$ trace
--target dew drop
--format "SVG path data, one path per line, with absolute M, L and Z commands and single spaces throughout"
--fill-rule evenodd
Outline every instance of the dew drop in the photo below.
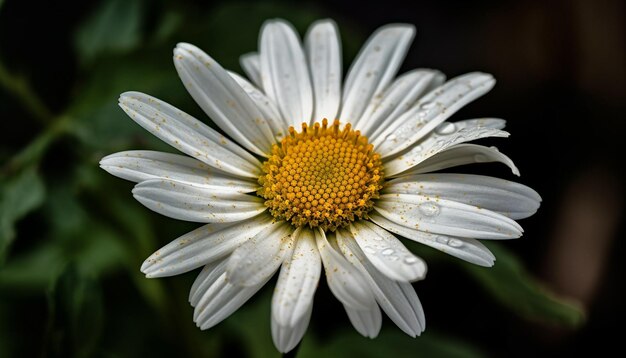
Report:
M 416 257 L 410 256 L 404 258 L 404 263 L 411 265 L 415 264 L 419 261 Z
M 433 203 L 424 203 L 419 205 L 419 209 L 422 214 L 429 217 L 433 217 L 438 215 L 440 211 L 440 209 L 438 205 Z
M 395 134 L 393 133 L 388 135 L 387 134 L 386 140 L 391 141 L 395 140 L 397 138 Z
M 395 261 L 399 260 L 399 257 L 395 255 L 391 255 L 390 257 L 389 255 L 387 259 L 390 261 Z
M 461 240 L 455 239 L 450 239 L 448 242 L 448 244 L 449 246 L 457 248 L 463 246 L 463 242 Z
M 443 244 L 448 244 L 449 240 L 447 237 L 442 236 L 438 236 L 437 238 L 436 236 L 436 242 Z
M 487 162 L 488 160 L 487 156 L 483 154 L 476 154 L 474 157 L 475 162 L 482 163 Z
M 376 250 L 371 246 L 365 246 L 363 249 L 367 252 L 372 254 L 376 253 Z
M 423 110 L 427 110 L 433 108 L 435 105 L 435 103 L 430 101 L 425 101 L 427 102 L 424 102 L 418 107 Z
M 436 134 L 443 135 L 449 135 L 454 133 L 457 129 L 456 125 L 454 123 L 448 122 L 444 122 L 440 124 L 440 125 L 436 127 L 435 132 Z
M 388 256 L 394 253 L 394 250 L 390 248 L 388 248 L 384 249 L 381 253 L 385 256 Z
M 420 110 L 417 114 L 418 121 L 419 121 L 418 123 L 424 122 L 426 117 L 428 113 L 428 111 L 426 110 Z

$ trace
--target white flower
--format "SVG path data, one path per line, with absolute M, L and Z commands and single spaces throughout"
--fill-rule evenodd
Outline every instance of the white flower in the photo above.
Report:
M 340 41 L 335 23 L 327 19 L 312 24 L 302 44 L 291 25 L 281 20 L 269 20 L 261 29 L 258 52 L 242 56 L 241 63 L 251 81 L 224 69 L 203 51 L 189 44 L 179 44 L 174 51 L 175 66 L 188 92 L 227 137 L 173 106 L 142 93 L 130 92 L 120 95 L 120 106 L 137 123 L 188 156 L 150 151 L 127 151 L 105 157 L 99 164 L 113 175 L 138 183 L 132 192 L 135 198 L 150 209 L 176 219 L 207 223 L 156 251 L 140 268 L 149 277 L 165 277 L 204 267 L 192 287 L 189 299 L 194 309 L 194 320 L 201 329 L 209 329 L 230 315 L 261 288 L 280 267 L 280 273 L 272 301 L 271 331 L 277 349 L 286 353 L 299 343 L 308 325 L 322 266 L 331 291 L 344 306 L 349 319 L 360 334 L 374 338 L 381 328 L 381 308 L 404 332 L 414 337 L 426 328 L 422 306 L 410 282 L 425 278 L 427 264 L 407 250 L 395 234 L 427 245 L 481 266 L 492 266 L 496 258 L 477 239 L 510 239 L 522 236 L 522 229 L 514 220 L 530 216 L 539 208 L 540 196 L 527 186 L 496 178 L 464 174 L 428 173 L 474 162 L 502 162 L 519 174 L 511 160 L 495 148 L 464 143 L 486 137 L 507 137 L 502 119 L 485 118 L 451 122 L 445 121 L 464 105 L 489 91 L 496 81 L 486 73 L 468 73 L 444 83 L 444 75 L 435 70 L 417 69 L 395 77 L 415 33 L 413 26 L 402 24 L 387 25 L 374 33 L 359 53 L 342 84 Z

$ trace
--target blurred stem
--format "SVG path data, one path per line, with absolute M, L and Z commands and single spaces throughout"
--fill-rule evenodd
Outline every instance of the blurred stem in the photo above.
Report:
M 1 174 L 5 174 L 18 171 L 22 168 L 39 161 L 51 143 L 62 134 L 65 132 L 68 123 L 71 121 L 72 117 L 63 115 L 52 119 L 51 123 L 47 125 L 46 129 L 42 132 L 22 150 L 13 157 L 5 166 L 1 168 Z
M 282 354 L 282 358 L 294 358 L 296 357 L 300 347 L 301 343 L 300 341 L 291 351 Z
M 0 85 L 19 100 L 25 109 L 27 111 L 37 120 L 42 124 L 48 124 L 53 121 L 53 117 L 52 113 L 38 96 L 34 92 L 29 84 L 23 77 L 11 74 L 0 60 Z

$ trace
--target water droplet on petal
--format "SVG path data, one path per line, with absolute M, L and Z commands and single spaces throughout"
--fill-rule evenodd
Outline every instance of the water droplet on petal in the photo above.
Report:
M 414 146 L 410 151 L 412 153 L 418 153 L 422 151 L 423 151 L 423 146 L 421 145 L 416 145 L 418 146 Z
M 476 154 L 474 157 L 475 162 L 479 163 L 483 163 L 488 161 L 488 159 L 486 155 L 482 154 Z
M 371 246 L 366 246 L 362 249 L 367 252 L 372 254 L 376 253 L 376 250 Z
M 429 217 L 433 217 L 438 215 L 440 211 L 440 209 L 438 205 L 434 203 L 424 203 L 419 205 L 419 211 L 424 215 Z
M 386 248 L 388 249 L 384 249 L 381 253 L 385 256 L 388 256 L 394 253 L 394 250 L 390 248 Z
M 410 256 L 404 258 L 404 263 L 408 264 L 410 265 L 415 264 L 419 261 L 416 257 Z
M 457 128 L 455 124 L 450 122 L 444 122 L 440 124 L 440 125 L 436 127 L 435 132 L 436 134 L 443 135 L 448 135 L 453 134 L 456 130 Z
M 436 242 L 443 244 L 448 244 L 449 239 L 446 237 L 442 236 L 438 236 L 437 238 L 436 236 Z
M 384 138 L 389 141 L 392 141 L 396 139 L 396 135 L 393 133 L 386 136 L 388 137 Z
M 423 110 L 425 110 L 433 108 L 435 105 L 435 103 L 430 101 L 427 101 L 420 104 L 419 108 Z
M 456 247 L 457 248 L 463 246 L 463 242 L 461 240 L 455 239 L 451 239 L 448 241 L 448 245 L 452 247 Z

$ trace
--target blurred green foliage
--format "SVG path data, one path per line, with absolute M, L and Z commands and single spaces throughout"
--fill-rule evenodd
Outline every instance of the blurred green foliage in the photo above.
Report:
M 36 169 L 31 167 L 26 169 L 14 176 L 8 178 L 4 178 L 0 183 L 0 213 L 3 213 L 0 217 L 0 265 L 4 260 L 6 251 L 16 235 L 14 226 L 15 222 L 42 204 L 45 196 L 45 187 Z
M 498 301 L 521 316 L 526 318 L 548 322 L 553 324 L 574 327 L 578 326 L 584 321 L 584 314 L 581 308 L 574 303 L 565 301 L 555 296 L 533 279 L 529 273 L 525 270 L 517 257 L 511 252 L 500 245 L 492 243 L 486 243 L 497 259 L 497 264 L 489 270 L 464 263 L 464 268 Z
M 169 240 L 191 229 L 190 225 L 163 218 L 138 205 L 130 194 L 131 184 L 113 178 L 97 168 L 99 159 L 108 153 L 129 149 L 172 150 L 129 120 L 117 106 L 117 98 L 123 91 L 139 90 L 159 97 L 200 118 L 205 118 L 183 88 L 171 63 L 171 51 L 177 41 L 189 41 L 205 49 L 226 67 L 239 70 L 238 55 L 255 50 L 258 30 L 266 17 L 288 18 L 301 32 L 322 13 L 315 8 L 269 2 L 225 4 L 213 7 L 207 13 L 198 13 L 194 7 L 165 2 L 101 0 L 74 31 L 74 39 L 77 75 L 64 110 L 53 115 L 49 109 L 32 110 L 43 103 L 18 73 L 13 73 L 0 62 L 1 101 L 19 100 L 26 120 L 35 129 L 26 146 L 0 144 L 2 153 L 12 153 L 0 166 L 0 357 L 40 355 L 70 357 L 164 355 L 182 353 L 197 356 L 216 356 L 233 349 L 252 357 L 279 356 L 271 342 L 269 324 L 269 288 L 229 319 L 207 333 L 194 328 L 185 295 L 193 278 L 189 274 L 173 280 L 147 280 L 137 271 L 144 258 Z M 582 311 L 541 289 L 512 253 L 492 244 L 498 260 L 494 269 L 484 269 L 461 263 L 461 267 L 499 303 L 523 317 L 571 326 L 582 323 Z M 298 357 L 337 356 L 382 357 L 414 354 L 431 357 L 481 357 L 480 349 L 428 329 L 422 338 L 412 340 L 395 329 L 384 329 L 377 340 L 368 340 L 357 335 L 345 319 L 334 337 L 322 341 L 310 329 L 300 348 Z M 356 36 L 348 24 L 340 21 L 345 59 L 353 58 L 365 35 Z M 414 248 L 435 261 L 444 255 Z M 15 326 L 16 319 L 24 324 Z
M 144 6 L 142 1 L 111 0 L 103 2 L 99 6 L 77 31 L 75 40 L 78 58 L 83 63 L 88 63 L 93 61 L 99 56 L 107 53 L 116 54 L 126 52 L 138 47 L 141 39 L 141 30 L 144 11 Z

